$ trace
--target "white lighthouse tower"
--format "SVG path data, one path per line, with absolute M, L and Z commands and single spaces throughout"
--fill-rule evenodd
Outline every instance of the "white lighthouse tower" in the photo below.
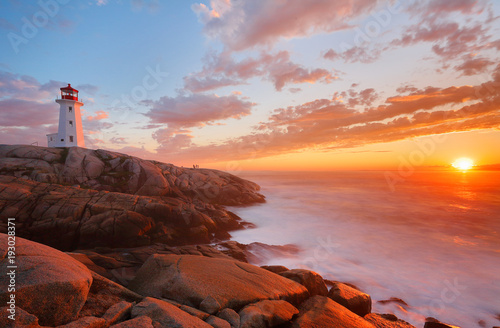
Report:
M 61 99 L 56 99 L 56 102 L 60 104 L 59 123 L 58 131 L 59 132 L 47 135 L 48 147 L 85 147 L 84 140 L 81 117 L 80 108 L 84 104 L 78 100 L 78 90 L 72 88 L 70 84 L 66 87 L 60 88 L 61 92 Z

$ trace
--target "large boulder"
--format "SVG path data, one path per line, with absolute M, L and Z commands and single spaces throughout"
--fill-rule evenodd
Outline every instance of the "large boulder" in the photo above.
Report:
M 299 313 L 299 310 L 288 302 L 281 300 L 264 300 L 245 306 L 239 313 L 241 322 L 240 324 L 240 328 L 249 328 L 274 327 L 283 324 L 291 320 L 293 316 Z
M 181 303 L 198 308 L 205 299 L 212 298 L 218 302 L 221 308 L 231 308 L 238 310 L 248 304 L 267 299 L 281 299 L 286 300 L 294 304 L 298 304 L 308 297 L 307 288 L 289 279 L 279 276 L 261 268 L 239 261 L 188 255 L 164 255 L 158 254 L 150 257 L 139 270 L 136 277 L 128 286 L 132 290 L 143 295 L 171 299 Z
M 15 239 L 15 261 L 11 263 L 7 253 L 8 239 L 7 234 L 0 234 L 0 254 L 1 260 L 0 271 L 5 274 L 0 275 L 0 301 L 3 305 L 11 298 L 8 289 L 12 277 L 5 273 L 15 272 L 15 295 L 16 305 L 38 318 L 41 325 L 55 326 L 65 324 L 75 319 L 86 301 L 93 279 L 90 271 L 85 266 L 68 255 L 64 253 L 44 245 L 17 237 Z M 18 268 L 8 268 L 12 265 Z
M 460 327 L 444 323 L 432 317 L 427 317 L 426 320 L 424 327 L 425 328 L 460 328 Z
M 105 319 L 91 316 L 85 316 L 87 317 L 82 317 L 75 321 L 69 323 L 65 325 L 59 326 L 56 328 L 104 328 L 108 327 L 106 323 Z
M 67 254 L 76 260 L 80 262 L 85 265 L 88 269 L 97 273 L 102 276 L 106 277 L 107 278 L 112 278 L 112 275 L 107 272 L 104 268 L 94 263 L 87 255 L 79 253 L 74 253 L 69 252 L 65 253 Z
M 64 167 L 60 175 L 65 181 L 61 182 L 72 183 L 82 183 L 99 177 L 104 170 L 106 164 L 96 156 L 94 150 L 77 147 L 69 147 L 66 159 L 64 159 Z
M 416 328 L 410 324 L 405 321 L 398 319 L 395 315 L 391 314 L 381 314 L 371 313 L 363 317 L 364 319 L 373 324 L 377 328 Z
M 199 308 L 203 311 L 210 314 L 214 314 L 220 311 L 221 310 L 221 306 L 217 300 L 211 296 L 208 296 L 201 302 Z
M 108 317 L 119 307 L 117 304 L 125 304 L 129 303 L 140 302 L 144 297 L 94 272 L 91 272 L 93 280 L 90 290 L 88 294 L 87 300 L 80 313 L 81 316 L 94 316 L 101 317 L 108 313 L 107 320 L 113 320 Z
M 146 316 L 140 316 L 133 319 L 125 321 L 121 323 L 111 326 L 113 328 L 154 328 L 151 318 Z
M 25 311 L 21 308 L 15 306 L 14 308 L 8 307 L 0 307 L 0 313 L 3 313 L 0 317 L 0 327 L 7 328 L 39 328 L 38 319 L 37 317 Z M 15 317 L 15 320 L 11 319 Z
M 218 317 L 212 315 L 207 318 L 205 322 L 215 328 L 231 328 L 231 324 L 228 322 Z
M 129 158 L 124 161 L 122 168 L 127 172 L 133 172 L 133 174 L 128 181 L 129 192 L 141 195 L 156 196 L 162 196 L 170 193 L 170 189 L 169 184 L 163 174 L 161 169 L 149 161 L 145 161 L 137 158 Z
M 364 316 L 371 312 L 371 308 L 372 304 L 370 295 L 364 293 L 346 284 L 338 282 L 335 282 L 329 292 L 328 297 L 355 313 L 361 316 Z
M 216 315 L 220 318 L 225 320 L 225 321 L 229 322 L 232 328 L 239 328 L 240 326 L 240 318 L 239 314 L 232 309 L 228 308 L 226 308 L 222 310 Z
M 115 324 L 126 319 L 130 314 L 133 304 L 129 302 L 123 301 L 120 302 L 113 305 L 109 308 L 108 309 L 102 317 L 105 321 L 108 327 L 109 326 Z
M 295 281 L 305 286 L 309 292 L 310 296 L 319 295 L 323 296 L 327 296 L 328 290 L 326 285 L 322 277 L 317 273 L 309 270 L 301 269 L 292 269 L 294 270 L 283 271 L 278 274 L 282 276 Z
M 263 265 L 265 266 L 261 266 L 261 268 L 265 269 L 271 272 L 278 274 L 285 271 L 289 271 L 289 269 L 287 267 L 279 265 Z
M 0 145 L 0 158 L 27 158 L 41 160 L 51 163 L 54 162 L 62 162 L 62 155 L 64 151 L 62 148 L 56 148 L 42 147 L 27 145 L 4 145 Z
M 131 314 L 132 318 L 143 316 L 147 316 L 151 318 L 154 324 L 156 323 L 160 325 L 160 327 L 179 328 L 183 327 L 188 328 L 211 328 L 211 326 L 200 319 L 181 310 L 176 306 L 168 302 L 149 297 L 146 297 L 143 301 L 133 307 Z
M 299 315 L 292 323 L 291 327 L 294 328 L 332 327 L 339 328 L 374 328 L 373 325 L 329 298 L 317 295 L 302 303 L 299 309 Z

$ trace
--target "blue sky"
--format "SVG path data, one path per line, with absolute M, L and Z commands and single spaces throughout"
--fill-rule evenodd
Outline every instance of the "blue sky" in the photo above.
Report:
M 0 3 L 0 110 L 5 120 L 0 125 L 0 143 L 46 143 L 45 134 L 56 130 L 58 106 L 54 101 L 61 87 L 68 83 L 79 89 L 84 103 L 83 123 L 87 147 L 109 149 L 183 165 L 195 162 L 223 168 L 235 159 L 244 170 L 283 167 L 320 169 L 349 167 L 364 168 L 369 162 L 376 167 L 396 166 L 415 149 L 415 140 L 445 134 L 447 142 L 437 144 L 436 152 L 425 156 L 424 165 L 443 165 L 458 156 L 472 156 L 482 165 L 500 161 L 487 149 L 499 142 L 498 83 L 495 79 L 498 69 L 500 4 L 494 1 L 450 0 L 405 1 L 263 1 L 158 1 L 66 0 L 18 1 L 11 0 Z M 471 144 L 465 149 L 457 144 Z

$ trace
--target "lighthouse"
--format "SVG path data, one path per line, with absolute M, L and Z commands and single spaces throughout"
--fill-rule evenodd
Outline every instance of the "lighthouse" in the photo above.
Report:
M 60 88 L 61 92 L 61 98 L 54 100 L 60 105 L 59 118 L 59 122 L 58 133 L 47 134 L 48 147 L 85 147 L 84 140 L 81 117 L 80 108 L 84 104 L 78 100 L 78 90 L 72 88 L 70 84 L 67 85 L 69 86 Z

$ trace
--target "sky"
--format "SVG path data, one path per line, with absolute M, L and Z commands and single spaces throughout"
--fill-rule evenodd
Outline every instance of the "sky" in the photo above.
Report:
M 56 0 L 22 1 L 0 1 L 0 144 L 47 144 L 46 135 L 57 131 L 59 105 L 54 101 L 67 82 L 80 91 L 86 148 L 111 150 L 184 166 L 200 165 L 235 172 L 245 170 L 291 170 L 406 169 L 420 167 L 448 166 L 459 157 L 470 157 L 477 165 L 500 164 L 500 64 L 500 2 L 492 0 L 383 0 L 339 0 L 223 0 L 203 1 L 169 0 Z

